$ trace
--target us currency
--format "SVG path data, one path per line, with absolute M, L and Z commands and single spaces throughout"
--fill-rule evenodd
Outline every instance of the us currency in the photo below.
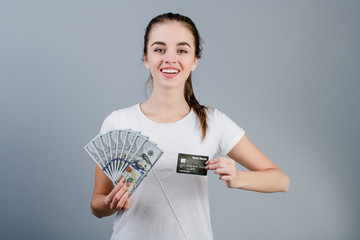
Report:
M 99 137 L 95 138 L 92 142 L 94 146 L 97 151 L 100 158 L 104 165 L 104 167 L 110 174 L 110 179 L 113 180 L 112 172 L 107 167 L 107 159 L 108 159 L 105 152 L 103 145 L 101 142 L 100 138 L 101 134 Z
M 117 183 L 121 181 L 121 180 L 125 178 L 127 182 L 130 182 L 130 185 L 128 191 L 131 193 L 129 194 L 133 194 L 133 193 L 144 177 L 147 173 L 148 172 L 144 171 L 143 170 L 136 167 L 135 163 L 130 163 L 132 164 L 128 165 L 124 172 L 122 173 L 116 182 Z
M 143 146 L 141 150 L 146 156 L 148 158 L 148 162 L 152 163 L 151 164 L 151 166 L 149 170 L 147 170 L 147 173 L 143 175 L 141 179 L 139 179 L 138 185 L 143 179 L 143 178 L 147 176 L 147 174 L 155 164 L 161 156 L 162 156 L 163 152 L 157 145 L 157 144 L 149 140 L 143 145 Z M 136 187 L 138 186 L 137 184 Z
M 148 137 L 141 135 L 137 134 L 137 135 L 132 145 L 128 151 L 127 154 L 124 159 L 124 163 L 122 167 L 121 172 L 123 172 L 127 167 L 132 159 L 132 158 L 140 148 L 145 142 L 148 138 Z M 131 142 L 131 139 L 130 140 Z
M 109 137 L 111 149 L 111 165 L 112 171 L 115 171 L 115 165 L 117 156 L 118 140 L 118 135 L 120 131 L 119 130 L 109 131 Z
M 112 150 L 110 140 L 110 133 L 108 132 L 100 136 L 100 141 L 104 149 L 104 150 L 106 157 L 106 166 L 113 174 L 113 170 L 111 165 L 112 155 Z
M 164 152 L 156 146 L 156 144 L 148 140 L 146 140 L 140 147 L 131 160 L 125 171 L 122 173 L 118 179 L 126 178 L 128 182 L 132 182 L 130 184 L 129 190 L 131 194 L 133 193 L 147 174 Z
M 116 130 L 110 131 L 104 134 L 99 134 L 84 147 L 88 153 L 96 163 L 100 167 L 113 183 L 115 186 L 121 179 L 125 178 L 130 184 L 129 192 L 132 194 L 147 175 L 156 162 L 164 152 L 157 147 L 156 143 L 150 141 L 148 137 L 143 135 L 139 132 L 133 131 L 130 129 L 124 129 L 122 130 Z
M 123 163 L 122 154 L 128 133 L 132 130 L 129 129 L 124 129 L 126 130 L 119 130 L 118 137 L 117 141 L 118 141 L 116 157 L 115 170 L 118 174 L 119 173 Z M 115 175 L 118 176 L 119 174 Z M 115 185 L 115 182 L 114 183 Z
M 147 139 L 148 141 L 148 137 L 143 135 L 138 135 L 131 147 L 127 154 L 126 158 L 125 156 L 126 161 L 131 161 L 134 156 L 145 142 L 146 142 Z
M 92 142 L 90 142 L 84 147 L 87 152 L 92 158 L 95 162 L 104 172 L 111 180 L 111 175 L 107 168 L 105 168 L 105 164 L 102 161 L 95 147 Z
M 121 152 L 122 165 L 120 169 L 119 168 L 119 172 L 121 172 L 124 170 L 124 166 L 127 164 L 127 160 L 126 158 L 130 150 L 136 139 L 140 134 L 140 132 L 130 131 L 129 131 L 126 137 L 125 141 L 123 145 L 122 154 Z

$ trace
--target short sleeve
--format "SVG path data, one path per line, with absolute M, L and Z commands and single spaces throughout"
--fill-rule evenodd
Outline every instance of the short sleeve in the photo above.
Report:
M 227 155 L 232 148 L 238 143 L 245 134 L 245 131 L 240 127 L 225 114 L 220 111 L 216 109 L 214 109 L 214 116 L 216 121 L 219 139 L 218 146 L 218 152 L 224 155 Z
M 111 130 L 114 130 L 115 114 L 115 112 L 113 112 L 107 116 L 103 122 L 103 123 L 100 130 L 100 134 L 103 134 Z

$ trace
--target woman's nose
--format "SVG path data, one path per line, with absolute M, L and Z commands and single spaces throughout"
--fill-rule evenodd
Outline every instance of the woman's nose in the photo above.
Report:
M 176 53 L 173 53 L 169 51 L 167 51 L 165 55 L 165 62 L 169 64 L 170 63 L 176 63 L 177 59 L 177 57 Z
M 173 59 L 167 59 L 166 58 L 165 63 L 172 64 L 170 63 L 175 63 L 177 62 Z

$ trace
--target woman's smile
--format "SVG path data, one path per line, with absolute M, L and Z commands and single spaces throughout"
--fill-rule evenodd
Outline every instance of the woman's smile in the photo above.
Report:
M 168 78 L 172 78 L 177 76 L 180 72 L 180 70 L 175 68 L 169 67 L 165 67 L 161 69 L 160 70 L 165 77 Z

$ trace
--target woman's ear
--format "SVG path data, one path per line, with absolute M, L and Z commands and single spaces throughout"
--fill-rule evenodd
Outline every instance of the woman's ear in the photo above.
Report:
M 146 68 L 146 69 L 150 69 L 150 67 L 146 54 L 143 54 L 144 63 Z
M 194 60 L 193 65 L 192 63 L 191 71 L 194 71 L 196 69 L 199 58 L 197 57 L 195 57 Z

